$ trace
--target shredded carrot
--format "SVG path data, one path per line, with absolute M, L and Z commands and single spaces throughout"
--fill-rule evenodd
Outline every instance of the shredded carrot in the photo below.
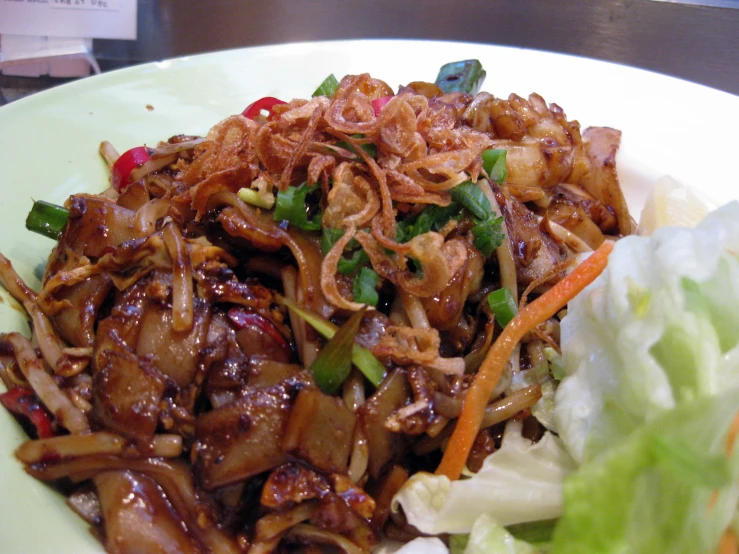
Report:
M 737 436 L 739 433 L 739 411 L 735 416 L 729 429 L 727 440 L 726 451 L 726 456 L 730 457 L 733 451 Z
M 719 545 L 718 550 L 718 554 L 739 554 L 739 539 L 736 534 L 732 529 L 727 529 L 722 536 Z
M 613 243 L 606 241 L 593 254 L 553 287 L 521 310 L 503 330 L 488 353 L 464 399 L 462 411 L 439 466 L 436 471 L 436 475 L 445 475 L 452 480 L 458 479 L 463 469 L 480 426 L 489 397 L 500 378 L 505 366 L 515 347 L 528 332 L 554 315 L 583 289 L 597 278 L 606 266 L 608 257 L 613 247 Z

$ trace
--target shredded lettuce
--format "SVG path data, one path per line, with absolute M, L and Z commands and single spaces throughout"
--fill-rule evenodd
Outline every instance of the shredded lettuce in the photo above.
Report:
M 562 510 L 562 482 L 565 475 L 574 469 L 574 463 L 556 436 L 548 432 L 539 442 L 534 444 L 521 435 L 521 422 L 512 421 L 507 424 L 501 448 L 486 458 L 480 471 L 469 478 L 452 482 L 447 477 L 421 473 L 414 475 L 393 499 L 394 510 L 401 506 L 409 522 L 422 532 L 430 534 L 451 533 L 470 533 L 480 514 L 487 513 L 501 525 L 557 518 Z

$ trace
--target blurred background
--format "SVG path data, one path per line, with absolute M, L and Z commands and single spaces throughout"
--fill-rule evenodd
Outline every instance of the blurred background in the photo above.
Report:
M 102 71 L 167 58 L 238 47 L 315 40 L 376 38 L 424 38 L 510 45 L 566 53 L 611 61 L 675 76 L 739 95 L 739 0 L 591 0 L 584 2 L 568 0 L 356 0 L 217 0 L 197 1 L 175 0 L 138 0 L 136 40 L 96 39 L 89 43 L 92 55 Z M 23 95 L 70 80 L 71 76 L 8 75 L 6 71 L 0 78 L 0 102 L 8 102 Z

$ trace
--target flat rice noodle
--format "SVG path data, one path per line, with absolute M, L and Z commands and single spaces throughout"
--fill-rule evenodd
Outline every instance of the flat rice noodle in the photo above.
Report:
M 158 302 L 149 300 L 145 305 L 141 319 L 141 328 L 135 351 L 139 357 L 146 357 L 160 373 L 170 378 L 182 389 L 192 384 L 195 377 L 206 340 L 211 318 L 210 303 L 195 298 L 193 310 L 193 323 L 187 331 L 176 331 L 174 324 L 174 319 L 172 310 Z
M 58 271 L 61 267 L 65 267 L 66 260 L 63 255 L 66 248 L 90 258 L 98 258 L 104 255 L 111 247 L 115 247 L 134 238 L 134 224 L 135 212 L 118 205 L 113 201 L 105 199 L 98 195 L 79 194 L 70 197 L 66 204 L 69 210 L 69 220 L 56 247 L 49 258 L 45 272 L 45 277 Z
M 200 544 L 204 545 L 204 550 L 226 554 L 237 554 L 241 552 L 232 538 L 218 528 L 212 520 L 213 507 L 207 504 L 198 495 L 193 482 L 193 476 L 189 464 L 176 460 L 166 460 L 159 458 L 149 458 L 141 459 L 107 455 L 93 455 L 56 463 L 32 464 L 25 469 L 32 476 L 41 480 L 48 481 L 68 477 L 78 480 L 93 478 L 101 472 L 117 470 L 128 470 L 145 475 L 153 480 L 164 492 L 168 501 L 186 526 L 188 531 Z
M 166 387 L 166 380 L 147 358 L 140 358 L 120 343 L 118 350 L 106 350 L 99 355 L 103 363 L 93 377 L 93 417 L 99 424 L 124 436 L 138 440 L 151 440 L 158 425 L 161 401 Z
M 345 405 L 342 399 L 327 395 L 316 388 L 306 387 L 299 392 L 292 408 L 283 439 L 283 448 L 285 452 L 306 462 L 312 467 L 324 472 L 345 474 L 348 467 L 348 461 L 351 450 L 356 417 Z
M 158 552 L 192 554 L 202 553 L 202 548 L 187 532 L 184 523 L 170 504 L 161 488 L 149 477 L 128 471 L 106 471 L 98 474 L 94 479 L 101 505 L 105 532 L 105 546 L 107 551 L 116 554 L 135 554 L 143 552 Z
M 534 214 L 510 195 L 500 207 L 505 220 L 507 235 L 515 262 L 517 282 L 521 285 L 527 285 L 545 275 L 550 275 L 555 280 L 561 277 L 555 272 L 551 273 L 564 259 L 563 251 L 552 237 L 542 232 Z
M 375 480 L 381 476 L 386 465 L 393 460 L 401 458 L 408 445 L 408 437 L 402 434 L 394 433 L 385 428 L 385 422 L 395 411 L 407 403 L 411 396 L 411 390 L 404 373 L 403 369 L 396 369 L 389 373 L 375 392 L 358 410 L 359 423 L 366 437 L 369 448 L 369 461 L 368 470 L 371 477 Z
M 234 209 L 224 208 L 218 218 L 225 230 L 234 236 L 239 236 L 253 242 L 256 240 L 265 242 L 259 244 L 261 250 L 276 251 L 283 245 L 290 249 L 299 267 L 300 284 L 304 295 L 304 300 L 316 311 L 327 317 L 333 314 L 333 310 L 323 297 L 320 288 L 320 268 L 322 255 L 317 244 L 303 232 L 293 229 L 283 229 L 273 218 L 271 213 L 263 212 L 245 203 L 233 194 L 221 193 L 211 198 L 209 209 L 224 205 Z
M 144 307 L 148 300 L 147 288 L 148 280 L 141 280 L 124 292 L 118 295 L 109 316 L 97 322 L 92 361 L 92 369 L 94 374 L 100 371 L 107 362 L 104 355 L 107 351 L 116 350 L 123 348 L 133 352 L 136 347 L 141 327 L 141 321 L 144 311 Z
M 623 235 L 629 235 L 632 231 L 632 223 L 627 204 L 619 183 L 616 168 L 616 156 L 621 140 L 621 131 L 606 127 L 591 127 L 582 132 L 586 155 L 590 161 L 590 172 L 581 178 L 578 183 L 598 200 L 615 211 L 619 232 Z
M 240 481 L 282 465 L 288 460 L 281 446 L 295 391 L 309 384 L 307 374 L 272 387 L 248 390 L 232 403 L 200 415 L 196 420 L 197 456 L 195 470 L 203 487 L 209 490 Z
M 89 347 L 93 346 L 95 335 L 95 326 L 100 308 L 107 297 L 112 287 L 112 281 L 105 275 L 95 275 L 73 286 L 60 289 L 56 296 L 61 302 L 68 302 L 69 306 L 58 311 L 52 318 L 53 323 L 61 338 L 68 343 L 77 347 Z
M 173 266 L 172 303 L 172 329 L 177 332 L 185 332 L 191 330 L 193 323 L 193 299 L 194 295 L 192 273 L 192 267 L 187 246 L 177 226 L 172 223 L 168 223 L 163 230 L 162 235 Z

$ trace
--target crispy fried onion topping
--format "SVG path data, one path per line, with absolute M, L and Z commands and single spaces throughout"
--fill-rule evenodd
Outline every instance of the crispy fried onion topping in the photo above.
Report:
M 194 160 L 189 164 L 183 167 L 178 178 L 190 189 L 189 193 L 192 200 L 192 207 L 196 210 L 198 217 L 202 217 L 209 198 L 212 194 L 224 190 L 235 192 L 247 185 L 258 175 L 260 170 L 256 139 L 259 128 L 258 124 L 240 115 L 225 119 L 210 130 L 206 141 L 195 147 Z
M 386 238 L 375 232 L 371 234 L 365 231 L 358 231 L 355 237 L 366 251 L 377 273 L 414 296 L 425 298 L 437 295 L 446 287 L 453 276 L 464 264 L 468 255 L 466 243 L 460 239 L 445 240 L 441 234 L 434 232 L 428 232 L 417 236 L 407 243 L 400 244 Z M 415 273 L 408 268 L 408 258 L 413 258 L 413 263 L 420 266 Z M 388 254 L 384 249 L 390 249 L 394 253 Z
M 419 329 L 402 326 L 389 326 L 381 340 L 372 349 L 372 353 L 378 357 L 389 356 L 397 365 L 406 365 L 417 364 L 436 369 L 443 373 L 448 374 L 460 375 L 464 373 L 464 358 L 443 358 L 439 355 L 440 337 L 438 330 L 433 328 Z

